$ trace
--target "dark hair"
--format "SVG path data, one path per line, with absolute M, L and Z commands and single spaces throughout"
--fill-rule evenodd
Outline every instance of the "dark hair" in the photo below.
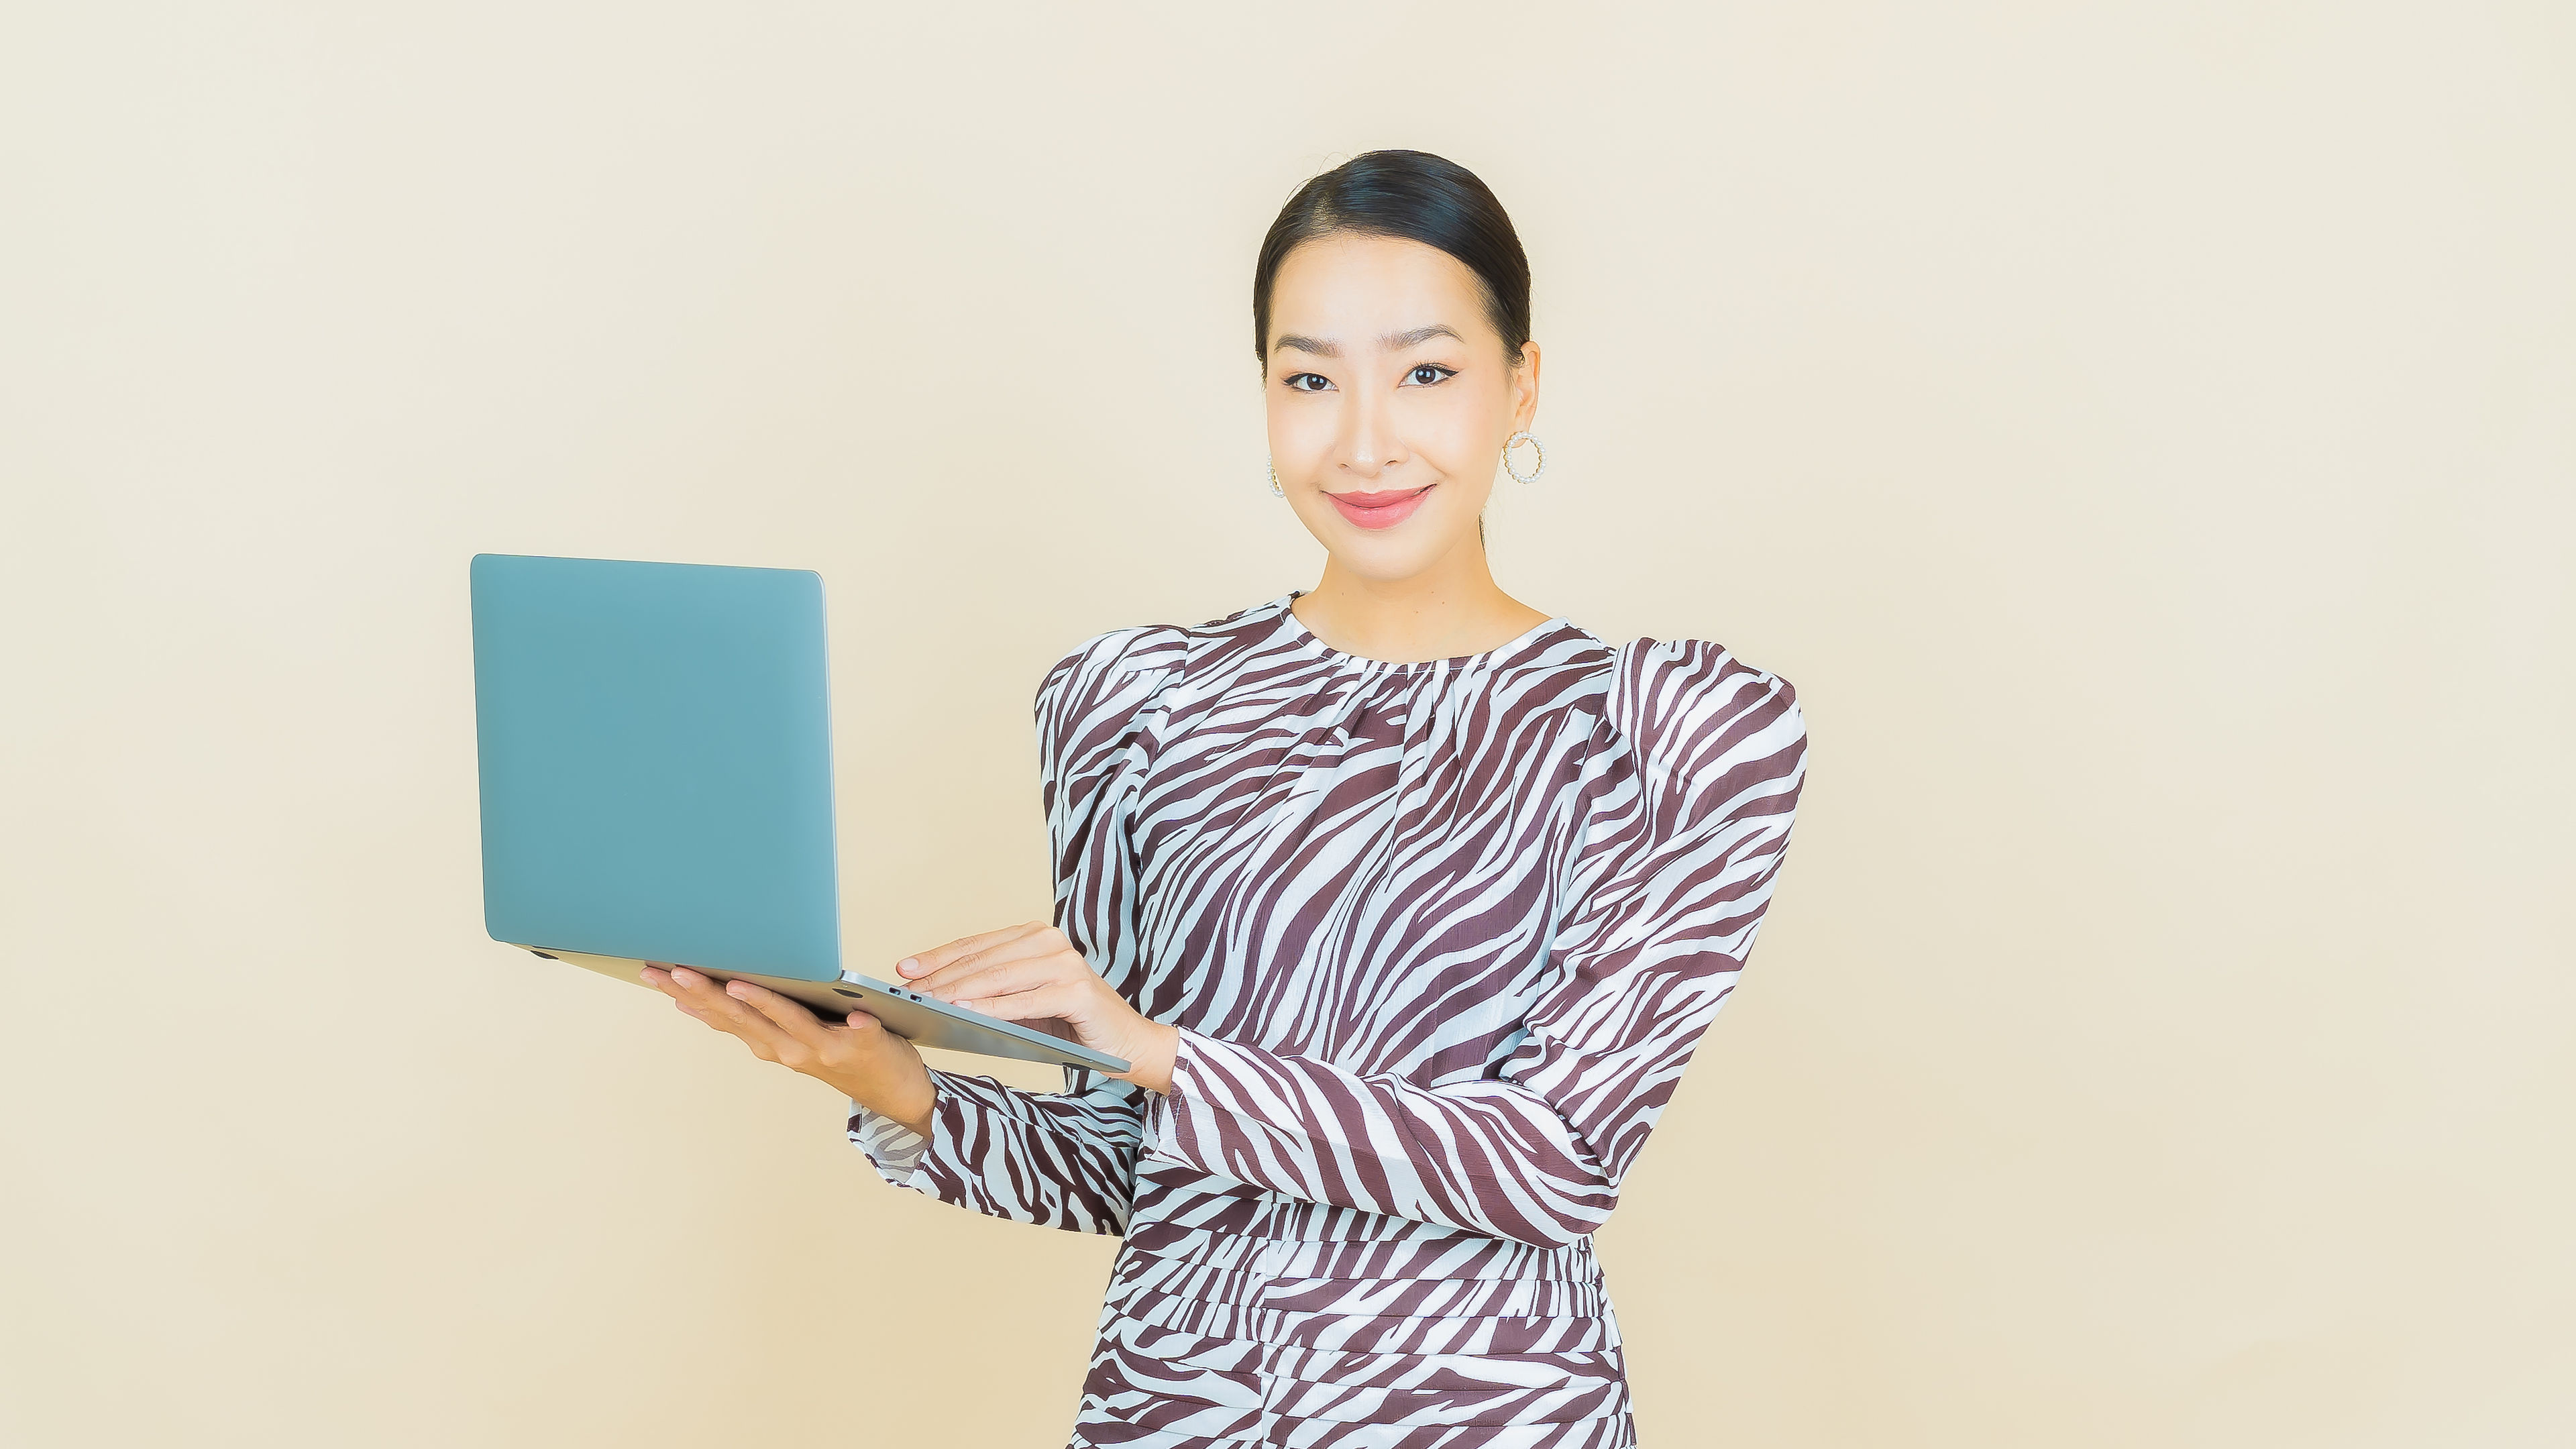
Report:
M 1290 197 L 1266 234 L 1257 258 L 1253 295 L 1256 352 L 1266 376 L 1271 297 L 1276 274 L 1285 257 L 1300 244 L 1337 233 L 1406 239 L 1434 247 L 1463 263 L 1479 279 L 1489 322 L 1500 335 L 1508 358 L 1516 367 L 1530 334 L 1530 273 L 1525 254 L 1505 210 L 1482 181 L 1465 168 L 1436 155 L 1412 150 L 1381 150 L 1362 153 L 1306 182 Z

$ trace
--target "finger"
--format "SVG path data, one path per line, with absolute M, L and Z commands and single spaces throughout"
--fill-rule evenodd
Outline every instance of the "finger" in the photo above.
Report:
M 682 994 L 718 990 L 722 984 L 700 971 L 684 966 L 663 964 L 660 973 L 670 988 Z
M 638 974 L 643 982 L 671 999 L 677 1010 L 703 1020 L 708 1019 L 708 1011 L 694 1000 L 689 990 L 670 974 L 670 969 L 666 966 L 658 970 L 648 968 Z
M 866 1012 L 853 1011 L 846 1017 L 845 1050 L 873 1051 L 893 1049 L 909 1049 L 911 1045 L 908 1039 L 887 1028 L 879 1018 Z
M 757 1054 L 769 1060 L 782 1060 L 792 1055 L 802 1057 L 808 1049 L 803 1042 L 781 1029 L 766 1016 L 738 998 L 724 994 L 722 1006 L 718 1008 L 724 1028 L 740 1037 Z
M 1030 988 L 1045 981 L 1074 980 L 1091 974 L 1087 963 L 1062 951 L 994 959 L 985 957 L 950 967 L 915 984 L 920 993 L 951 1001 L 992 996 Z
M 1087 1004 L 1083 990 L 1078 984 L 1051 982 L 1036 988 L 962 1004 L 983 1014 L 1003 1020 L 1014 1021 L 1067 1017 Z
M 721 984 L 700 973 L 685 967 L 669 966 L 660 970 L 643 972 L 648 982 L 658 975 L 660 988 L 677 1001 L 708 1007 L 713 1005 L 713 996 L 720 992 Z
M 705 1020 L 741 1038 L 756 1054 L 775 1061 L 795 1040 L 781 1032 L 776 1025 L 741 999 L 723 990 L 723 985 L 702 974 L 685 968 L 675 968 L 671 974 L 685 1001 L 705 1013 Z
M 956 985 L 993 966 L 1012 962 L 1061 956 L 1065 950 L 1063 941 L 1050 927 L 1042 929 L 962 955 L 931 971 L 913 978 L 911 984 L 915 990 L 931 992 Z
M 915 982 L 939 970 L 982 953 L 1028 937 L 1046 928 L 1039 923 L 1026 923 L 958 939 L 905 958 L 895 964 L 894 970 L 898 979 Z
M 697 1021 L 722 1034 L 738 1036 L 724 1020 L 707 1011 L 683 1001 L 674 1001 L 675 1007 L 680 1013 Z
M 818 1050 L 827 1043 L 826 1026 L 814 1013 L 800 1002 L 752 982 L 737 979 L 726 986 L 726 992 L 747 1005 L 787 1034 Z
M 910 979 L 935 970 L 954 960 L 994 944 L 1017 938 L 1047 928 L 1045 923 L 1032 922 L 1015 925 L 956 939 L 898 961 L 895 969 L 900 976 Z
M 968 1004 L 1023 992 L 1072 979 L 1061 956 L 1048 956 L 996 963 L 976 968 L 943 985 L 921 987 L 922 993 L 956 1004 Z
M 724 1020 L 705 1009 L 695 1005 L 686 999 L 675 995 L 673 1001 L 675 1009 L 680 1013 L 727 1034 L 733 1034 Z

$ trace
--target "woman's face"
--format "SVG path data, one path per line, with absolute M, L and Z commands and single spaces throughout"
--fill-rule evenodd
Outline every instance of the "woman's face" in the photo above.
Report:
M 1284 257 L 1273 283 L 1265 385 L 1272 463 L 1290 505 L 1339 565 L 1367 578 L 1388 582 L 1420 574 L 1455 549 L 1478 549 L 1477 520 L 1495 480 L 1504 441 L 1535 415 L 1539 349 L 1529 343 L 1514 368 L 1486 314 L 1479 281 L 1464 264 L 1434 247 L 1403 239 L 1344 235 L 1304 243 Z

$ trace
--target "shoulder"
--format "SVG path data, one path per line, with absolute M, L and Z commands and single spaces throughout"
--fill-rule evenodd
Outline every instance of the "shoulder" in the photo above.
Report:
M 1186 658 L 1190 630 L 1172 624 L 1141 624 L 1110 629 L 1085 638 L 1061 655 L 1041 680 L 1041 689 L 1071 682 L 1111 679 L 1172 671 Z
M 1035 709 L 1041 720 L 1066 721 L 1094 717 L 1106 711 L 1134 712 L 1175 675 L 1188 655 L 1189 630 L 1173 624 L 1146 624 L 1114 628 L 1089 636 L 1061 655 L 1042 677 L 1036 690 Z
M 1802 774 L 1806 735 L 1802 709 L 1794 686 L 1782 676 L 1747 663 L 1713 640 L 1640 638 L 1614 648 L 1605 707 L 1606 720 L 1635 753 L 1650 788 L 1732 799 L 1768 781 L 1795 787 Z
M 1038 711 L 1084 713 L 1111 707 L 1133 710 L 1185 675 L 1201 683 L 1250 661 L 1275 658 L 1301 636 L 1287 607 L 1294 595 L 1284 594 L 1197 625 L 1150 623 L 1109 629 L 1084 638 L 1060 656 L 1041 679 L 1037 694 Z

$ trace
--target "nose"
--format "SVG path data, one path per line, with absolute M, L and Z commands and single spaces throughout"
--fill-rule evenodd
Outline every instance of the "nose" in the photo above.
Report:
M 1377 479 L 1385 470 L 1401 465 L 1408 457 L 1388 399 L 1362 392 L 1346 412 L 1346 427 L 1340 466 L 1343 472 L 1365 479 Z

